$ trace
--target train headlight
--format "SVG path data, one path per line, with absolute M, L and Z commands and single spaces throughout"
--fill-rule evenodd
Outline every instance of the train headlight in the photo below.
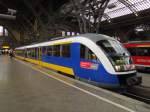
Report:
M 130 64 L 132 65 L 116 65 L 115 68 L 116 72 L 127 71 L 131 70 L 135 70 L 136 69 L 134 64 Z
M 133 63 L 131 66 L 131 69 L 136 69 L 135 65 Z
M 118 72 L 121 71 L 121 66 L 115 66 L 115 70 Z

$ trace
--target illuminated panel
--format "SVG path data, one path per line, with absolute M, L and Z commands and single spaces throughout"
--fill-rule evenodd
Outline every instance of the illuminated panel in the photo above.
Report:
M 4 35 L 3 34 L 3 28 L 4 27 L 0 26 L 0 36 Z
M 3 49 L 9 49 L 11 47 L 7 46 L 2 46 Z

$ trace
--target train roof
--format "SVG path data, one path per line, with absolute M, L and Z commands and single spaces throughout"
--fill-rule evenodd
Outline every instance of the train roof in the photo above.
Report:
M 115 39 L 109 36 L 101 34 L 93 33 L 85 33 L 87 34 L 82 34 L 79 36 L 83 37 L 88 38 L 94 42 L 96 42 L 100 40 L 115 40 Z
M 114 38 L 101 34 L 89 33 L 85 33 L 87 34 L 83 34 L 76 36 L 70 37 L 60 38 L 62 37 L 58 38 L 53 38 L 52 40 L 45 42 L 38 43 L 30 45 L 19 47 L 15 49 L 19 49 L 30 48 L 34 47 L 43 46 L 49 44 L 51 42 L 63 40 L 69 41 L 70 39 L 77 38 L 81 38 L 82 37 L 87 38 L 94 42 L 94 43 L 100 40 L 116 40 Z
M 74 38 L 79 37 L 84 37 L 89 39 L 95 42 L 97 42 L 97 41 L 106 39 L 109 40 L 113 40 L 115 39 L 106 35 L 94 33 L 85 33 L 87 34 L 82 34 L 78 36 L 74 36 L 68 37 L 67 38 L 71 38 L 76 37 Z M 51 41 L 63 39 L 67 39 L 65 38 L 67 37 L 58 37 L 56 38 L 52 38 Z

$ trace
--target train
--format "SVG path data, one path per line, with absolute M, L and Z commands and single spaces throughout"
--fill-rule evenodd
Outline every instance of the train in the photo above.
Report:
M 150 71 L 150 41 L 131 41 L 133 42 L 124 43 L 124 47 L 127 48 L 127 49 L 130 53 L 134 63 L 136 66 L 138 70 L 146 70 Z
M 92 84 L 106 88 L 121 88 L 128 87 L 141 84 L 142 78 L 139 76 L 137 76 L 135 66 L 132 62 L 132 60 L 128 52 L 123 46 L 120 42 L 111 37 L 101 34 L 88 33 L 86 34 L 82 34 L 77 36 L 62 38 L 56 38 L 49 41 L 20 47 L 15 48 L 16 59 L 17 58 L 30 62 L 44 67 L 49 68 L 54 70 L 65 74 L 75 78 L 76 79 L 88 82 Z

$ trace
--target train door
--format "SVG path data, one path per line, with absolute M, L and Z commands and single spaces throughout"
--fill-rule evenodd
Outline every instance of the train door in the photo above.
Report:
M 91 81 L 96 81 L 97 78 L 95 77 L 99 76 L 96 74 L 98 74 L 99 62 L 95 54 L 87 47 L 83 45 L 80 45 L 80 51 L 79 49 L 80 55 L 79 62 L 78 62 L 77 77 L 79 77 L 90 81 L 93 80 Z

